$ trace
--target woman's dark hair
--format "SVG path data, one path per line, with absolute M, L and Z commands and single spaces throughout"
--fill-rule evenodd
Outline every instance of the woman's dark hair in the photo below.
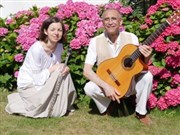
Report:
M 44 32 L 44 30 L 47 30 L 50 24 L 55 23 L 59 23 L 57 22 L 61 23 L 62 27 L 63 33 L 62 37 L 58 42 L 64 43 L 66 39 L 66 33 L 65 28 L 63 22 L 60 18 L 56 17 L 51 17 L 47 19 L 43 22 L 43 23 L 40 30 L 39 38 L 37 38 L 41 41 L 47 42 L 47 36 Z

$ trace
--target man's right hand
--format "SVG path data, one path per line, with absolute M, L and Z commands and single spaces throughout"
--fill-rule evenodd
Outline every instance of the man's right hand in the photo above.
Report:
M 113 87 L 107 84 L 107 86 L 103 88 L 105 95 L 105 96 L 114 101 L 118 101 L 116 102 L 120 103 L 120 101 L 118 97 L 120 96 L 120 93 Z

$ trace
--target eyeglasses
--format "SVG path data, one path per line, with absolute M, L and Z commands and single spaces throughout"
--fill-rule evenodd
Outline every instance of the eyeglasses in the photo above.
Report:
M 109 21 L 113 22 L 117 22 L 118 20 L 122 20 L 120 18 L 112 17 L 109 17 L 101 19 L 105 22 L 111 22 Z

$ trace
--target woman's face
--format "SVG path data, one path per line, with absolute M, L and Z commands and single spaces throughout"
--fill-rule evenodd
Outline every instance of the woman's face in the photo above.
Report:
M 48 41 L 55 43 L 56 43 L 62 38 L 63 32 L 62 24 L 59 22 L 55 23 L 53 23 L 49 25 L 48 29 L 43 32 L 47 35 L 47 37 Z

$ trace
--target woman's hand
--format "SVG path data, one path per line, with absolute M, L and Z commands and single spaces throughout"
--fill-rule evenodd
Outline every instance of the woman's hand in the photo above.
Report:
M 69 74 L 69 69 L 70 71 L 69 67 L 64 65 L 64 63 L 60 63 L 62 64 L 55 64 L 50 67 L 49 70 L 50 73 L 54 72 L 54 71 L 59 69 L 61 72 L 62 77 L 63 76 L 67 74 L 68 72 Z
M 58 69 L 59 67 L 60 69 L 60 64 L 55 64 L 53 65 L 48 69 L 50 73 L 51 73 Z
M 61 71 L 62 75 L 63 76 L 67 74 L 67 72 L 68 74 L 70 70 L 68 66 L 65 66 L 63 70 Z

